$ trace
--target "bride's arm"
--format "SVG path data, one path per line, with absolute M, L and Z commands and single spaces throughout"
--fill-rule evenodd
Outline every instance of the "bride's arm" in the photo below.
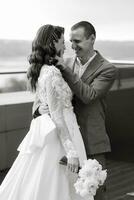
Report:
M 74 146 L 71 139 L 66 123 L 64 119 L 63 110 L 65 107 L 65 105 L 62 94 L 62 77 L 61 75 L 54 72 L 47 78 L 47 79 L 45 82 L 45 86 L 46 90 L 48 107 L 49 107 L 50 114 L 57 127 L 59 137 L 67 155 L 68 161 L 68 166 L 71 171 L 76 171 L 77 173 L 79 163 L 78 156 Z

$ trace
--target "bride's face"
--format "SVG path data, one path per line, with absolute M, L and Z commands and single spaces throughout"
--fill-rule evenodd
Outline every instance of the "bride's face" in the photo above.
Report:
M 64 35 L 62 33 L 60 40 L 59 38 L 58 42 L 55 42 L 55 46 L 57 53 L 58 56 L 62 57 L 64 53 L 65 47 L 64 39 Z

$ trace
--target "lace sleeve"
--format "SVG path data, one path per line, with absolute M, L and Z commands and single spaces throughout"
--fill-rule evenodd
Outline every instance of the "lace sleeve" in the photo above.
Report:
M 46 91 L 47 97 L 47 101 L 50 112 L 50 114 L 57 127 L 58 133 L 59 136 L 63 146 L 67 155 L 67 157 L 78 157 L 74 146 L 71 140 L 70 136 L 64 117 L 63 111 L 65 107 L 65 91 L 63 91 L 64 86 L 63 79 L 60 73 L 51 72 L 49 76 L 47 78 L 45 82 Z

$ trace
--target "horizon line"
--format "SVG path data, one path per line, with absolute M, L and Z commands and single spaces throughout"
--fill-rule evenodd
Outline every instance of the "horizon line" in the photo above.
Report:
M 96 38 L 96 41 L 111 41 L 124 42 L 129 42 L 134 41 L 134 39 L 101 39 L 97 38 L 99 39 Z M 10 40 L 14 41 L 12 40 L 19 41 L 33 41 L 33 39 L 28 39 L 24 38 L 26 39 L 22 38 L 18 39 L 20 38 L 0 38 L 0 40 L 8 40 L 12 41 Z M 64 41 L 67 42 L 71 42 L 68 40 Z

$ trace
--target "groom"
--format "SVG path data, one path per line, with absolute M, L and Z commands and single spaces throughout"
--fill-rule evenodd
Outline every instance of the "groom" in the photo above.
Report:
M 75 58 L 68 58 L 65 63 L 61 58 L 58 58 L 58 64 L 57 66 L 60 70 L 64 78 L 70 87 L 74 94 L 73 101 L 74 111 L 76 115 L 85 146 L 88 159 L 89 158 L 93 158 L 99 161 L 103 168 L 106 168 L 105 157 L 105 153 L 111 151 L 109 138 L 106 132 L 105 123 L 105 114 L 106 104 L 105 100 L 106 96 L 114 81 L 116 73 L 116 68 L 104 58 L 101 55 L 98 51 L 94 50 L 94 45 L 96 37 L 96 33 L 95 29 L 92 24 L 86 21 L 82 21 L 72 26 L 71 31 L 70 40 L 72 44 L 72 48 L 75 50 L 76 56 Z M 102 200 L 106 199 L 105 192 L 105 188 L 103 187 L 98 190 L 94 200 Z

